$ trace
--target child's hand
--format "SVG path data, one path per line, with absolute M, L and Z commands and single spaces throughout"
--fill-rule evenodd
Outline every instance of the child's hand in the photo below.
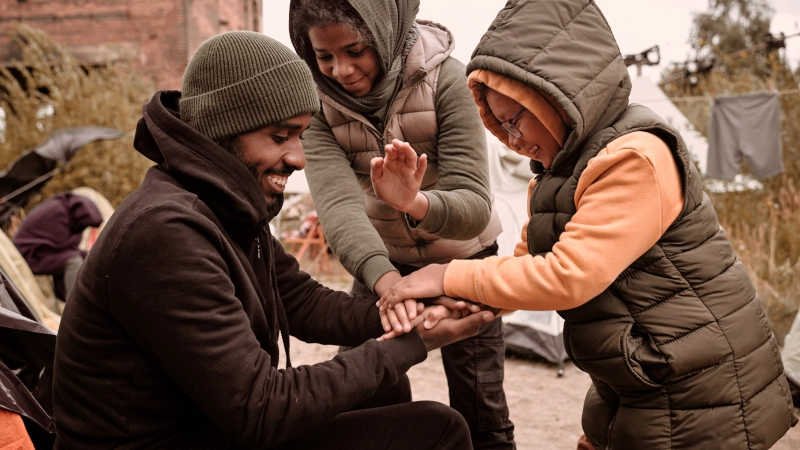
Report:
M 489 308 L 484 305 L 461 299 L 457 299 L 446 296 L 442 296 L 433 300 L 431 303 L 444 306 L 454 310 L 461 310 L 465 309 L 471 313 L 476 313 Z
M 391 339 L 400 335 L 411 331 L 411 329 L 421 326 L 426 330 L 433 329 L 442 319 L 460 319 L 470 315 L 470 311 L 465 308 L 458 310 L 451 309 L 442 305 L 432 305 L 423 308 L 413 321 L 411 321 L 412 328 L 399 330 L 396 328 L 389 331 L 377 339 L 379 341 Z M 391 309 L 386 312 L 387 316 L 393 310 Z M 385 312 L 381 311 L 382 321 Z M 396 305 L 405 308 L 402 303 Z M 423 306 L 422 302 L 417 305 Z
M 381 297 L 377 304 L 380 309 L 384 311 L 394 307 L 398 303 L 402 302 L 409 299 L 434 298 L 440 297 L 445 295 L 443 287 L 444 281 L 444 276 L 448 265 L 431 264 L 403 278 L 399 281 L 393 284 Z
M 419 321 L 414 322 L 418 318 L 418 314 L 422 313 L 425 307 L 424 303 L 419 303 L 413 299 L 407 299 L 385 310 L 379 310 L 380 320 L 385 333 L 394 332 L 398 335 L 409 332 L 417 325 Z
M 385 156 L 373 158 L 371 162 L 371 177 L 373 188 L 377 197 L 381 200 L 397 210 L 408 214 L 418 221 L 424 219 L 429 205 L 427 198 L 419 190 L 427 165 L 427 155 L 420 156 L 417 163 L 417 154 L 408 143 L 396 139 L 390 144 L 385 146 Z
M 446 296 L 442 296 L 432 300 L 427 300 L 423 303 L 411 299 L 405 300 L 386 310 L 379 310 L 380 317 L 383 328 L 386 333 L 394 332 L 393 336 L 409 332 L 421 322 L 415 318 L 427 307 L 438 305 L 447 309 L 460 312 L 460 317 L 479 312 L 486 309 L 485 306 L 476 304 L 465 300 L 457 300 Z M 450 317 L 442 310 L 437 309 L 438 313 L 434 316 L 434 320 L 429 320 L 428 323 L 432 328 L 441 318 Z

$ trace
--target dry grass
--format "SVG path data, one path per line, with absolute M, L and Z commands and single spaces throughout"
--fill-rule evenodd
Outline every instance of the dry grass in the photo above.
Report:
M 781 342 L 789 330 L 800 305 L 800 259 L 797 255 L 800 242 L 798 226 L 800 222 L 800 192 L 790 178 L 784 185 L 779 188 L 777 197 L 768 197 L 762 210 L 764 215 L 759 217 L 754 214 L 743 211 L 740 216 L 723 224 L 739 256 L 751 275 L 776 335 Z
M 782 342 L 800 305 L 800 190 L 800 94 L 794 93 L 800 83 L 800 74 L 793 72 L 783 60 L 774 53 L 770 55 L 755 55 L 745 58 L 724 58 L 707 75 L 700 76 L 696 86 L 688 86 L 679 82 L 666 85 L 664 90 L 671 98 L 691 96 L 699 97 L 750 92 L 773 88 L 786 94 L 780 96 L 784 174 L 763 181 L 764 189 L 758 190 L 710 195 L 723 227 L 728 233 L 740 259 L 744 262 L 757 288 L 776 336 Z M 712 103 L 705 97 L 692 100 L 674 102 L 703 135 L 707 135 Z M 750 173 L 746 163 L 742 173 Z
M 14 30 L 12 37 L 19 50 L 19 60 L 11 67 L 0 67 L 0 106 L 5 112 L 5 129 L 0 140 L 0 167 L 6 167 L 23 152 L 44 141 L 52 131 L 62 128 L 78 126 L 100 126 L 132 131 L 141 115 L 141 108 L 154 91 L 154 87 L 145 81 L 145 77 L 127 65 L 111 63 L 95 67 L 82 66 L 65 48 L 53 41 L 43 31 L 20 24 Z M 129 135 L 118 140 L 93 143 L 82 148 L 67 166 L 46 185 L 39 196 L 33 198 L 28 208 L 56 193 L 82 186 L 88 186 L 102 193 L 115 207 L 142 182 L 145 170 L 153 164 L 132 148 L 133 136 Z

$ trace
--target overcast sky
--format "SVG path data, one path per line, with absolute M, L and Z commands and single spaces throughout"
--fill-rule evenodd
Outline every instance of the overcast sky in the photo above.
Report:
M 702 12 L 707 8 L 708 0 L 596 0 L 611 26 L 623 54 L 638 53 L 654 45 L 660 46 L 661 62 L 660 66 L 644 68 L 643 73 L 655 81 L 659 79 L 661 70 L 673 62 L 683 61 L 691 56 L 688 41 L 693 13 Z M 500 9 L 506 4 L 506 0 L 421 0 L 420 12 L 417 17 L 438 22 L 448 27 L 455 36 L 456 44 L 453 56 L 466 64 L 474 48 Z M 289 0 L 266 0 L 263 5 L 264 15 L 264 32 L 292 48 L 288 35 L 288 10 Z M 782 31 L 787 35 L 800 32 L 800 0 L 772 0 L 771 4 L 775 10 L 771 32 L 776 33 Z M 800 36 L 786 40 L 786 53 L 794 68 L 800 64 Z

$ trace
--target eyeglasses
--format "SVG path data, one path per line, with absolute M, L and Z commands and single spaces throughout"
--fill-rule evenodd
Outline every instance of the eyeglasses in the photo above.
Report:
M 523 107 L 509 119 L 506 121 L 501 123 L 501 127 L 510 135 L 518 139 L 522 138 L 522 132 L 518 128 L 515 123 L 515 122 L 519 117 L 527 108 Z

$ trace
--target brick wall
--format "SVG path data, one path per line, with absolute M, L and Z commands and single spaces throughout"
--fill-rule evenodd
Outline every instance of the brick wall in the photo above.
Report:
M 158 89 L 180 89 L 182 74 L 189 59 L 198 46 L 209 37 L 224 31 L 243 29 L 260 30 L 261 0 L 3 0 L 0 3 L 0 64 L 7 64 L 14 56 L 7 32 L 19 21 L 43 30 L 55 40 L 71 49 L 81 61 L 92 64 L 112 60 L 126 60 L 138 65 L 155 83 Z

